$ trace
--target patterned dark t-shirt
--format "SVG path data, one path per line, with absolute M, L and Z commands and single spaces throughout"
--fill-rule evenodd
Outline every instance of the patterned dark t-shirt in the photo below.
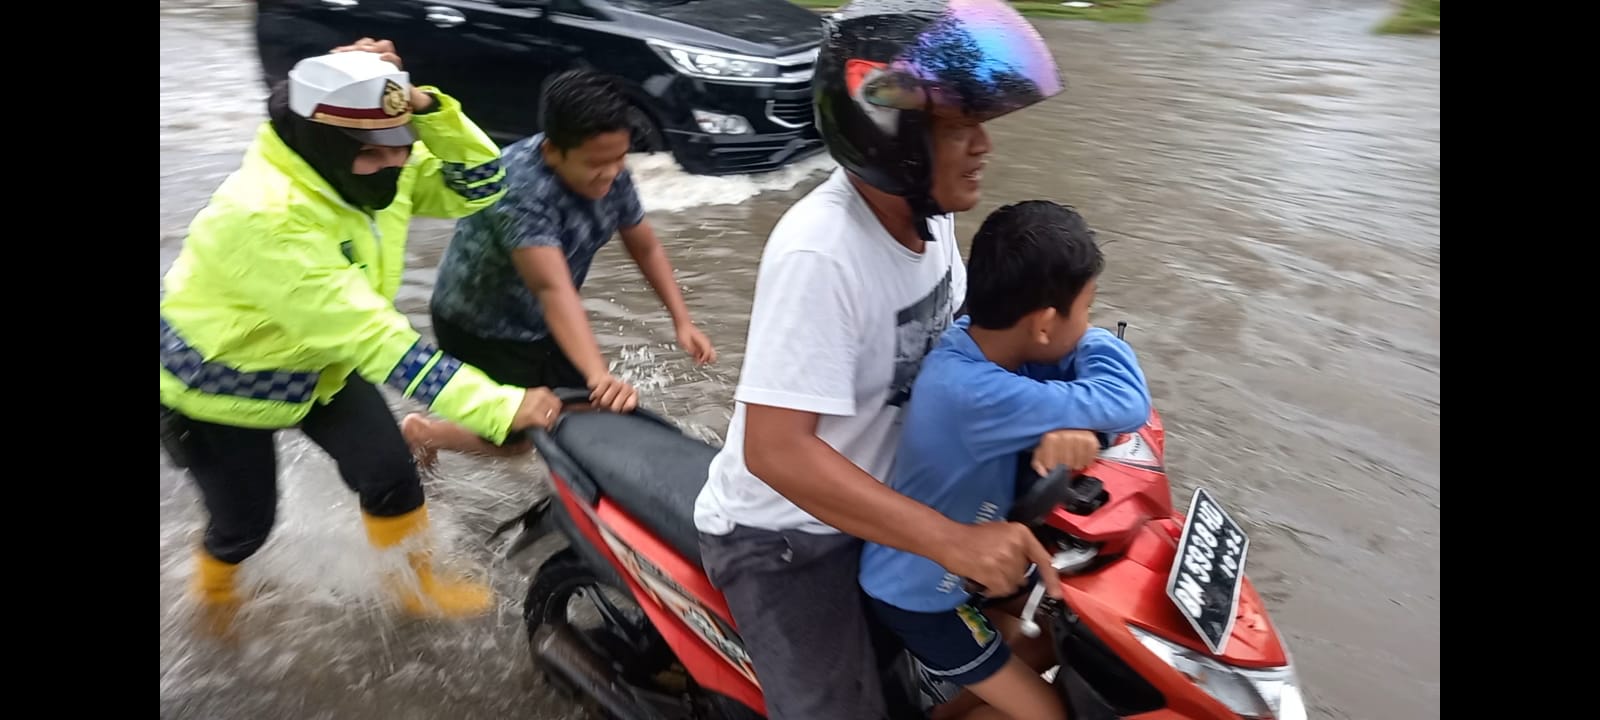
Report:
M 569 190 L 555 173 L 545 165 L 540 148 L 542 132 L 506 147 L 501 156 L 509 190 L 498 203 L 458 221 L 454 235 L 441 262 L 431 301 L 433 312 L 452 323 L 488 338 L 527 341 L 539 340 L 549 335 L 540 303 L 521 278 L 512 261 L 512 251 L 529 247 L 561 247 L 571 270 L 573 285 L 580 290 L 594 256 L 620 228 L 633 227 L 645 217 L 630 172 L 622 171 L 605 197 L 594 202 Z

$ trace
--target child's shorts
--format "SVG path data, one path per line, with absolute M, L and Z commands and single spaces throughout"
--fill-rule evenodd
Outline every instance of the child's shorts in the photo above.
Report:
M 987 679 L 1000 670 L 1012 655 L 1002 636 L 978 609 L 968 602 L 952 610 L 937 612 L 916 612 L 901 609 L 869 597 L 869 602 L 878 621 L 897 635 L 912 654 L 922 663 L 929 674 L 967 687 Z

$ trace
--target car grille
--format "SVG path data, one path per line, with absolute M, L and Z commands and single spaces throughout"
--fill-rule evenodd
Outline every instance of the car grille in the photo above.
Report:
M 813 105 L 808 93 L 803 99 L 773 99 L 770 109 L 771 119 L 778 121 L 782 124 L 802 126 L 809 125 L 813 122 Z
M 710 157 L 713 168 L 711 174 L 726 174 L 762 172 L 777 168 L 800 157 L 807 156 L 821 149 L 821 141 L 813 138 L 797 142 L 793 141 L 710 149 Z

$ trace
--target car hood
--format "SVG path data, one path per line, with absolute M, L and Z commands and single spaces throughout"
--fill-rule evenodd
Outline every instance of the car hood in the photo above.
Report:
M 822 38 L 822 21 L 818 14 L 784 0 L 690 0 L 684 3 L 654 7 L 647 13 L 629 12 L 634 24 L 660 31 L 668 24 L 688 27 L 665 39 L 715 46 L 728 51 L 764 55 L 782 54 L 818 45 Z

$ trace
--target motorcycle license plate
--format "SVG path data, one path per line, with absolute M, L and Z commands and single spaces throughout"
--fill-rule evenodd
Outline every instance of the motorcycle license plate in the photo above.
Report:
M 1213 653 L 1222 654 L 1235 620 L 1249 540 L 1241 528 L 1205 489 L 1196 489 L 1179 541 L 1166 592 Z

